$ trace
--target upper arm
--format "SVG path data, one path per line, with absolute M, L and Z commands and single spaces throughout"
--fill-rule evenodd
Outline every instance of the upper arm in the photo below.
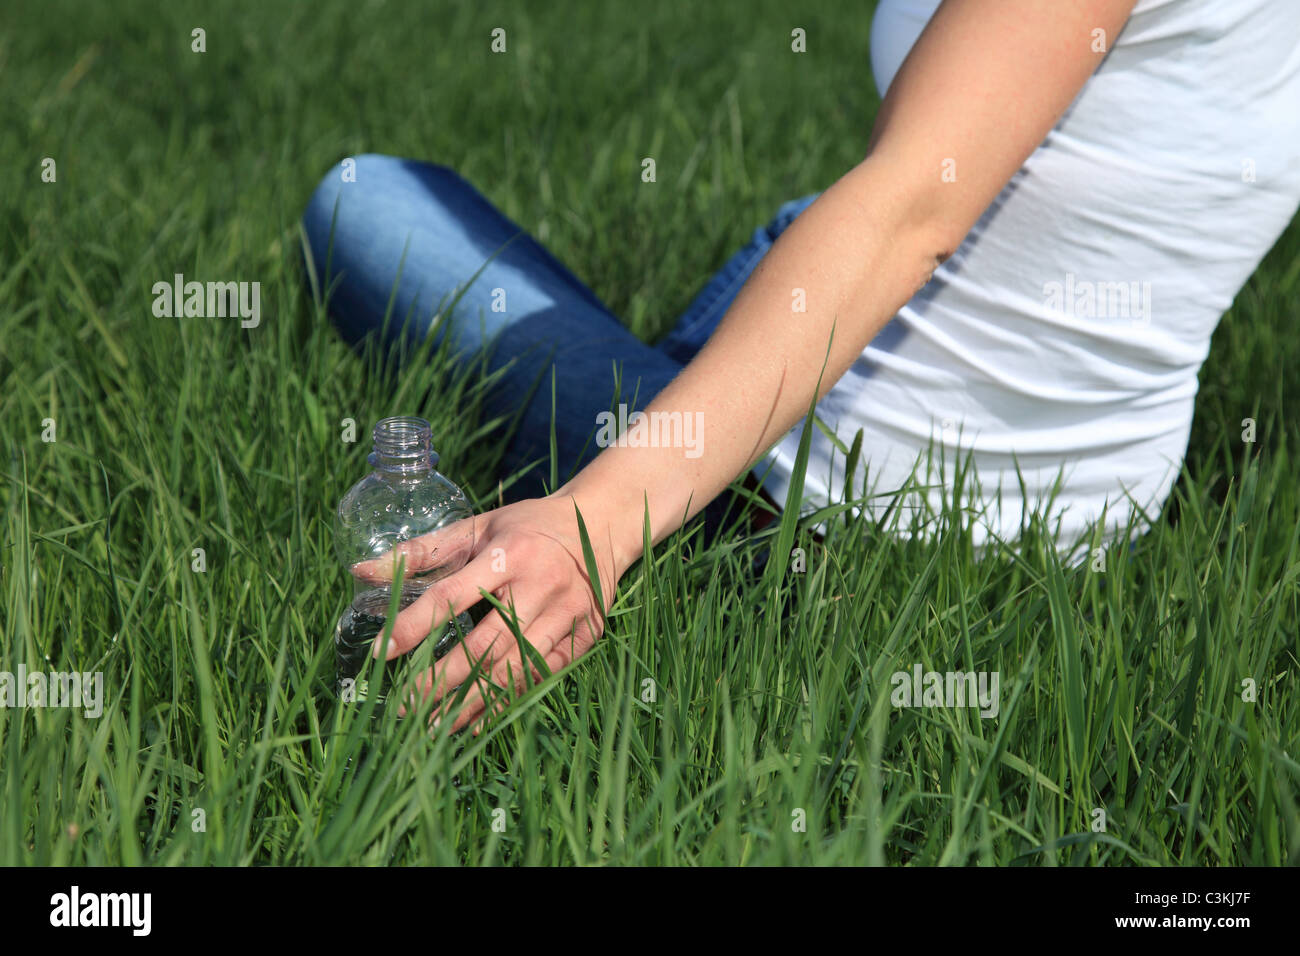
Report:
M 940 257 L 950 253 L 1063 114 L 1097 66 L 1126 21 L 1137 0 L 944 0 L 898 71 L 881 106 L 864 165 L 886 172 L 889 182 L 902 191 L 909 215 L 931 225 Z

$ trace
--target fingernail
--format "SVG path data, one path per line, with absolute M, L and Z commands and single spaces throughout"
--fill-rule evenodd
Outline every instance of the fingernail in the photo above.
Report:
M 385 578 L 385 567 L 378 559 L 367 559 L 353 564 L 349 569 L 352 576 L 368 580 Z

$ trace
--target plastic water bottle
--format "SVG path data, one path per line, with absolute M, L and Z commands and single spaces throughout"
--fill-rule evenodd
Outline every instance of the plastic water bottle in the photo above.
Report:
M 335 540 L 337 554 L 347 570 L 360 562 L 385 555 L 399 543 L 446 527 L 474 515 L 464 492 L 435 469 L 439 457 L 432 449 L 430 423 L 418 417 L 393 417 L 380 420 L 373 429 L 373 451 L 367 458 L 374 470 L 355 485 L 341 498 L 336 515 Z M 365 701 L 370 695 L 371 651 L 383 629 L 393 596 L 392 586 L 374 586 L 354 578 L 354 598 L 337 623 L 335 638 L 338 694 L 343 701 Z M 473 522 L 463 521 L 462 526 L 441 537 L 426 566 L 407 564 L 400 587 L 398 610 L 408 607 L 434 582 L 463 568 L 474 547 Z M 454 623 L 448 622 L 443 629 L 430 635 L 425 644 L 432 642 L 432 661 L 442 657 L 459 638 Z M 399 658 L 384 666 L 381 686 L 374 689 L 378 704 L 387 696 Z M 459 615 L 461 633 L 473 626 L 468 614 Z

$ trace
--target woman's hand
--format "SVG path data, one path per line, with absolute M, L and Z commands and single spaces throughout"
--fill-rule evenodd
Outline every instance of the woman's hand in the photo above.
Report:
M 390 660 L 412 650 L 436 629 L 479 602 L 484 590 L 516 613 L 520 631 L 553 672 L 563 669 L 591 648 L 604 631 L 602 611 L 586 569 L 573 498 L 560 491 L 550 497 L 520 501 L 406 541 L 384 556 L 354 565 L 352 574 L 370 584 L 391 583 L 398 558 L 405 557 L 407 576 L 445 563 L 444 545 L 466 541 L 464 523 L 473 522 L 473 544 L 465 567 L 433 583 L 419 598 L 396 617 L 385 656 Z M 457 730 L 481 717 L 489 706 L 503 706 L 484 681 L 517 691 L 526 686 L 519 645 L 501 613 L 494 609 L 432 668 L 416 679 L 416 690 L 440 702 L 468 678 L 478 664 L 476 686 L 470 688 L 451 728 Z M 617 558 L 604 521 L 597 516 L 583 512 L 601 584 L 603 607 L 608 608 L 619 578 L 631 561 Z M 383 652 L 381 635 L 372 651 L 377 658 Z M 542 676 L 534 665 L 529 667 L 534 679 Z M 436 726 L 446 714 L 444 710 L 434 721 Z

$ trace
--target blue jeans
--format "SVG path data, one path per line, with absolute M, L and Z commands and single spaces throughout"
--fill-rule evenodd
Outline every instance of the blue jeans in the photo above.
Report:
M 528 469 L 515 490 L 525 497 L 545 494 L 552 418 L 551 373 L 555 375 L 554 422 L 560 480 L 566 480 L 600 452 L 594 439 L 598 415 L 623 402 L 631 409 L 645 407 L 699 351 L 757 264 L 783 230 L 816 196 L 787 202 L 705 286 L 663 341 L 651 347 L 629 332 L 589 288 L 454 171 L 437 165 L 372 154 L 355 157 L 355 181 L 343 181 L 344 166 L 333 167 L 312 195 L 302 221 L 322 289 L 337 281 L 329 301 L 332 318 L 343 337 L 354 345 L 373 332 L 390 347 L 403 335 L 417 340 L 428 334 L 433 316 L 460 294 L 437 334 L 452 337 L 453 352 L 465 358 L 487 351 L 490 371 L 505 370 L 486 401 L 488 413 L 510 419 L 523 410 L 501 465 L 506 475 Z M 721 521 L 718 502 L 706 512 L 706 525 Z M 616 395 L 616 365 L 621 372 L 621 386 Z

